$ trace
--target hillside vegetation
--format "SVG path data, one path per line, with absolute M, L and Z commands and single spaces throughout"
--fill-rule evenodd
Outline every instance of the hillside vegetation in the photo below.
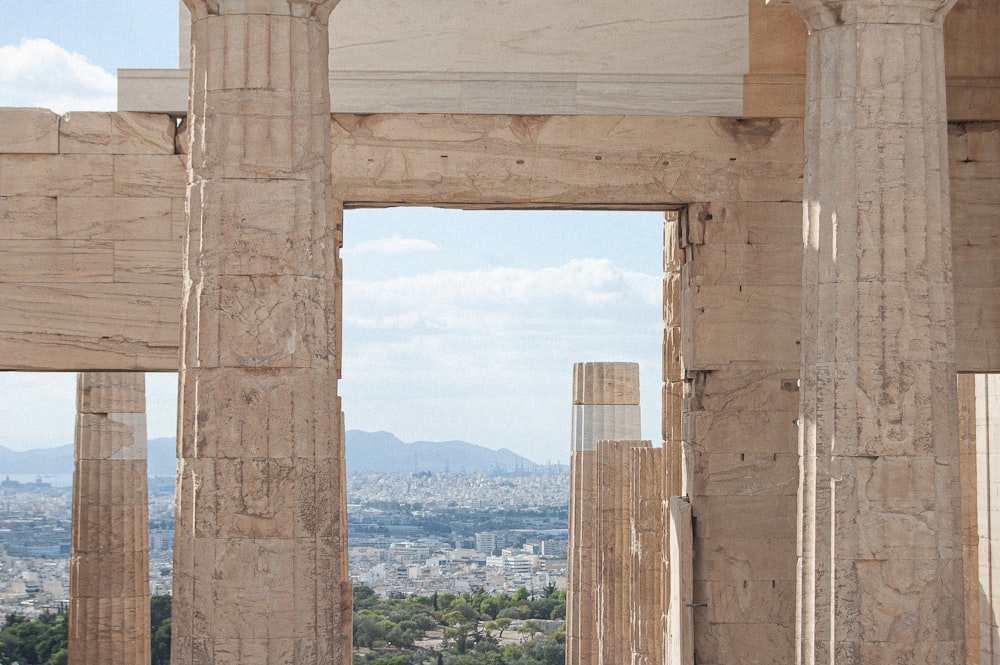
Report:
M 523 587 L 512 594 L 490 595 L 480 590 L 458 595 L 449 593 L 380 599 L 370 587 L 359 586 L 354 589 L 354 665 L 565 665 L 565 594 L 550 586 L 534 597 Z M 67 665 L 67 613 L 45 615 L 30 620 L 16 614 L 7 615 L 0 631 L 0 665 Z M 170 597 L 154 596 L 151 600 L 152 665 L 168 665 L 170 645 Z

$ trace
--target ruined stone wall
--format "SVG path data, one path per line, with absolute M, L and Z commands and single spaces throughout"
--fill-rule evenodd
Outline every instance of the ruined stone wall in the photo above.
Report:
M 791 663 L 793 655 L 796 579 L 796 498 L 798 478 L 797 446 L 799 297 L 801 277 L 801 204 L 778 202 L 718 202 L 689 206 L 686 234 L 691 250 L 681 273 L 682 358 L 686 376 L 684 437 L 687 487 L 693 518 L 693 613 L 695 662 L 736 664 Z
M 167 115 L 75 113 L 62 117 L 41 110 L 1 109 L 0 118 L 0 360 L 2 369 L 74 370 L 99 369 L 176 370 L 185 156 L 174 154 L 174 120 Z M 686 117 L 558 116 L 546 117 L 410 115 L 333 116 L 334 192 L 347 206 L 440 205 L 452 207 L 661 208 L 701 201 L 725 206 L 730 217 L 737 208 L 753 216 L 754 245 L 766 234 L 775 242 L 801 246 L 802 125 L 800 120 L 741 120 Z M 950 134 L 958 354 L 960 371 L 986 371 L 1000 367 L 1000 280 L 992 278 L 997 220 L 1000 215 L 1000 124 L 988 122 L 952 123 Z M 727 319 L 701 319 L 700 345 L 716 344 L 725 329 L 735 333 L 732 350 L 751 339 L 732 315 Z M 743 248 L 752 261 L 743 270 L 795 272 L 795 251 L 770 262 L 758 249 Z M 798 328 L 797 301 L 780 306 L 787 314 L 775 336 L 793 337 Z M 710 221 L 706 230 L 746 228 L 745 214 L 736 225 Z M 724 256 L 709 240 L 704 262 Z M 719 296 L 721 284 L 704 290 L 703 297 Z M 768 327 L 749 315 L 749 326 Z M 784 211 L 779 215 L 762 212 L 770 207 Z M 747 244 L 747 229 L 738 244 Z
M 408 204 L 462 207 L 661 208 L 691 204 L 685 216 L 668 225 L 685 243 L 677 317 L 669 320 L 680 327 L 680 355 L 667 357 L 668 380 L 683 389 L 683 438 L 688 448 L 686 486 L 694 519 L 694 617 L 700 662 L 787 662 L 791 659 L 794 606 L 797 380 L 800 319 L 802 124 L 800 120 L 669 117 L 539 117 L 421 115 L 333 116 L 333 192 L 348 206 Z M 0 117 L 0 368 L 175 370 L 178 336 L 180 244 L 183 211 L 184 157 L 174 154 L 174 122 L 168 115 L 74 114 L 61 118 L 45 111 L 4 109 Z M 957 358 L 959 370 L 985 372 L 1000 367 L 1000 278 L 996 277 L 1000 204 L 1000 124 L 977 121 L 951 124 L 949 135 L 955 281 Z
M 702 662 L 791 662 L 793 655 L 797 465 L 798 372 L 799 358 L 798 331 L 801 272 L 801 205 L 787 203 L 719 202 L 689 207 L 687 226 L 678 229 L 678 242 L 690 248 L 681 273 L 682 366 L 688 381 L 685 403 L 688 489 L 694 518 L 694 603 L 706 605 L 694 609 L 697 658 Z M 1000 134 L 995 123 L 954 123 L 950 129 L 952 196 L 959 365 L 964 369 L 992 367 L 996 364 L 988 337 L 998 328 L 990 301 L 996 287 L 993 243 L 1000 219 L 997 183 Z
M 175 122 L 170 116 L 132 113 L 73 113 L 62 116 L 40 109 L 0 109 L 0 366 L 4 369 L 99 369 L 176 370 L 179 333 L 181 255 L 184 218 L 185 158 L 175 153 Z

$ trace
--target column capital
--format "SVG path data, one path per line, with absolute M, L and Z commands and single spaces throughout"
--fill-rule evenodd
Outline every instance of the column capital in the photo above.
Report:
M 193 20 L 198 20 L 211 15 L 230 15 L 249 14 L 287 16 L 302 18 L 312 17 L 323 21 L 327 20 L 334 8 L 339 4 L 340 0 L 182 0 L 191 12 Z
M 874 24 L 927 24 L 940 23 L 957 0 L 790 0 L 811 31 L 842 25 L 869 23 Z

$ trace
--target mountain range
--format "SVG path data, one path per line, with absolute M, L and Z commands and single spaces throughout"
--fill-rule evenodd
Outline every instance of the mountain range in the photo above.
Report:
M 347 430 L 346 435 L 347 469 L 349 473 L 393 472 L 415 472 L 420 471 L 463 473 L 529 472 L 542 470 L 542 466 L 506 448 L 496 450 L 459 440 L 440 442 L 422 441 L 407 443 L 388 432 L 367 432 L 359 430 Z M 25 451 L 16 451 L 0 446 L 0 479 L 7 474 L 65 475 L 73 473 L 73 444 L 63 446 Z M 166 477 L 175 475 L 175 438 L 157 438 L 148 441 L 148 475 Z M 565 465 L 559 465 L 556 470 L 565 471 Z

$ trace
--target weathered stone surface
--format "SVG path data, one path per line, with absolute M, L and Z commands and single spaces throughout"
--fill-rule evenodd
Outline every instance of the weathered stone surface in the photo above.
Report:
M 49 110 L 37 108 L 0 108 L 0 154 L 6 153 L 10 154 L 19 153 L 52 154 L 59 152 L 59 116 Z
M 337 665 L 350 661 L 350 582 L 346 575 L 346 534 L 342 419 L 337 396 L 340 269 L 334 228 L 340 221 L 331 194 L 328 92 L 316 82 L 326 79 L 327 16 L 337 2 L 289 4 L 285 2 L 225 2 L 218 12 L 213 2 L 193 2 L 194 88 L 189 115 L 191 144 L 184 279 L 187 291 L 182 321 L 179 498 L 175 544 L 172 662 L 182 664 Z
M 639 386 L 638 363 L 614 363 L 602 362 L 600 363 L 578 363 L 574 365 L 573 390 L 573 405 L 639 405 Z
M 767 2 L 749 2 L 750 19 L 749 40 L 749 72 L 744 77 L 743 91 L 744 115 L 748 117 L 803 117 L 805 113 L 805 64 L 806 28 L 794 9 L 785 3 Z
M 993 553 L 999 542 L 993 534 L 997 519 L 995 500 L 999 496 L 995 474 L 1000 458 L 991 445 L 996 437 L 997 415 L 1000 405 L 1000 382 L 996 375 L 959 375 L 959 413 L 962 477 L 963 549 L 965 611 L 966 663 L 985 664 L 996 662 L 997 656 L 996 636 L 1000 629 L 994 610 L 1000 597 L 1000 585 L 996 582 L 997 574 Z
M 806 27 L 795 16 L 787 0 L 750 3 L 749 72 L 744 78 L 744 115 L 748 117 L 803 117 L 806 113 L 805 95 L 806 63 Z M 944 56 L 946 68 L 947 115 L 950 120 L 1000 120 L 998 92 L 1000 77 L 1000 62 L 989 48 L 983 48 L 1000 29 L 1000 17 L 994 4 L 988 0 L 958 0 L 944 20 Z
M 182 265 L 178 259 L 182 254 L 182 242 L 178 239 L 162 240 L 114 241 L 113 246 L 113 277 L 116 282 L 165 284 L 175 284 L 179 287 L 181 280 Z
M 906 653 L 912 662 L 930 663 L 961 654 L 964 648 L 961 527 L 954 350 L 942 20 L 951 3 L 931 0 L 889 2 L 792 0 L 810 27 L 803 284 L 801 441 L 802 459 L 799 568 L 798 657 L 802 664 L 844 658 L 870 663 L 896 663 Z
M 411 115 L 333 116 L 335 190 L 349 205 L 366 205 L 374 202 L 437 205 L 500 205 L 512 207 L 563 205 L 574 207 L 684 203 L 709 200 L 792 201 L 800 199 L 801 153 L 801 124 L 794 120 L 739 120 L 724 118 L 612 116 L 561 116 L 527 117 Z
M 801 230 L 795 227 L 795 214 L 786 204 L 739 201 L 703 203 L 688 207 L 689 255 L 681 271 L 681 359 L 685 372 L 682 410 L 685 486 L 695 524 L 691 545 L 695 564 L 691 606 L 670 606 L 670 626 L 686 619 L 694 622 L 694 651 L 703 662 L 790 662 L 795 651 L 792 636 L 795 603 L 781 602 L 775 591 L 795 589 L 795 570 L 787 544 L 794 544 L 796 494 L 799 474 L 797 445 L 799 337 L 800 312 L 795 306 L 801 287 Z M 753 643 L 753 654 L 739 642 L 764 631 L 770 639 Z M 787 627 L 773 632 L 775 624 Z
M 0 248 L 0 282 L 17 282 L 26 274 L 32 274 L 38 281 L 48 283 L 68 282 L 73 283 L 82 281 L 95 282 L 111 282 L 113 277 L 114 245 L 110 242 L 93 242 L 69 240 L 21 240 L 4 243 Z
M 665 607 L 666 573 L 664 543 L 666 497 L 664 493 L 666 476 L 665 464 L 667 460 L 665 448 L 637 447 L 629 451 L 630 484 L 629 489 L 629 516 L 630 554 L 628 588 L 627 594 L 631 660 L 632 665 L 662 665 L 664 657 L 663 644 L 665 633 L 664 617 Z
M 356 113 L 503 113 L 516 115 L 624 113 L 628 114 L 741 115 L 741 78 L 747 67 L 747 5 L 741 0 L 707 0 L 694 6 L 681 0 L 665 0 L 654 7 L 640 2 L 612 8 L 598 1 L 556 0 L 541 6 L 528 0 L 513 0 L 498 14 L 490 3 L 474 1 L 448 8 L 430 0 L 420 0 L 401 6 L 388 2 L 344 0 L 339 3 L 331 26 L 330 79 L 332 103 L 337 111 Z M 126 70 L 119 74 L 119 109 L 178 113 L 185 110 L 190 42 L 183 29 L 190 23 L 185 9 L 181 18 L 180 70 Z M 633 48 L 618 48 L 624 38 Z
M 944 26 L 945 38 L 945 64 L 947 80 L 947 106 L 949 119 L 984 120 L 1000 120 L 1000 98 L 997 85 L 1000 80 L 1000 61 L 983 44 L 989 43 L 989 35 L 995 35 L 1000 29 L 1000 14 L 995 5 L 987 0 L 958 0 L 945 18 Z
M 594 586 L 596 578 L 596 499 L 596 453 L 592 451 L 571 451 L 568 538 L 566 652 L 566 663 L 592 665 L 597 659 L 594 609 L 595 605 Z
M 76 284 L 64 291 L 56 285 L 18 285 L 0 284 L 0 299 L 4 304 L 4 317 L 1 324 L 4 334 L 0 339 L 14 351 L 20 347 L 16 339 L 19 335 L 36 336 L 38 343 L 37 353 L 49 356 L 45 347 L 47 338 L 57 345 L 65 345 L 68 358 L 77 353 L 80 363 L 88 362 L 88 348 L 102 349 L 114 367 L 113 355 L 120 352 L 125 358 L 135 352 L 139 357 L 152 346 L 164 346 L 166 353 L 175 355 L 173 361 L 165 364 L 148 359 L 152 367 L 142 364 L 138 369 L 173 371 L 176 367 L 177 326 L 180 314 L 177 308 L 176 284 L 95 284 L 86 285 Z M 114 336 L 115 345 L 99 344 L 93 334 L 96 328 Z M 19 368 L 18 362 L 8 355 L 3 361 L 5 366 Z M 24 367 L 39 366 L 26 357 Z M 47 322 L 40 330 L 39 320 Z M 30 347 L 25 347 L 23 352 L 30 353 Z M 65 366 L 74 367 L 72 362 Z
M 150 659 L 146 450 L 145 381 L 143 373 L 108 372 L 84 372 L 78 376 L 73 511 L 70 566 L 69 663 L 87 665 L 97 662 L 148 665 Z
M 175 121 L 169 116 L 161 114 L 138 113 L 72 112 L 61 117 L 59 124 L 59 152 L 65 154 L 114 154 L 118 155 L 135 154 L 174 154 Z
M 571 464 L 569 518 L 567 617 L 567 663 L 597 665 L 601 660 L 604 649 L 600 625 L 603 603 L 600 586 L 602 578 L 601 494 L 599 473 L 598 442 L 618 438 L 636 440 L 640 432 L 639 388 L 639 368 L 637 363 L 607 363 L 593 362 L 574 364 L 572 398 L 574 423 L 571 442 Z M 628 639 L 619 625 L 618 637 Z M 624 556 L 625 549 L 619 549 L 618 556 Z M 605 464 L 605 474 L 610 472 Z
M 35 163 L 22 175 L 31 177 L 32 183 L 20 182 L 21 175 L 11 181 L 23 195 L 0 190 L 0 239 L 56 238 L 60 230 L 55 216 L 57 207 L 70 216 L 68 229 L 76 240 L 85 241 L 89 235 L 134 238 L 133 250 L 137 249 L 141 234 L 151 234 L 151 243 L 183 236 L 184 201 L 177 196 L 185 181 L 179 169 L 182 156 L 166 154 L 143 155 L 68 155 L 66 164 L 49 161 L 43 170 Z M 682 243 L 674 249 L 675 256 L 699 250 L 752 258 L 738 273 L 706 259 L 694 267 L 704 275 L 720 275 L 735 282 L 735 294 L 748 302 L 741 310 L 729 308 L 724 301 L 731 292 L 706 287 L 696 303 L 706 305 L 705 335 L 725 339 L 713 332 L 715 324 L 723 325 L 742 345 L 741 355 L 752 354 L 758 342 L 777 353 L 795 341 L 798 328 L 792 292 L 748 290 L 741 296 L 740 287 L 761 267 L 791 275 L 802 258 L 791 248 L 800 242 L 801 213 L 796 202 L 739 201 L 692 205 Z M 958 367 L 982 372 L 1000 363 L 1000 340 L 995 339 L 1000 326 L 989 323 L 1000 318 L 1000 293 L 979 274 L 993 264 L 988 259 L 1000 244 L 995 228 L 1000 217 L 1000 187 L 989 186 L 997 177 L 999 147 L 997 125 L 989 123 L 952 124 L 949 135 L 953 181 L 964 180 L 982 184 L 953 189 L 954 248 L 969 260 L 955 261 L 957 351 Z M 388 132 L 372 150 L 396 152 L 411 165 L 401 177 L 417 177 L 412 187 L 438 188 L 445 186 L 431 170 L 419 175 L 416 164 L 407 158 L 408 145 L 445 155 L 461 139 L 465 150 L 482 151 L 477 159 L 493 166 L 481 174 L 493 182 L 471 205 L 487 205 L 493 199 L 488 192 L 501 190 L 509 179 L 503 163 L 550 149 L 543 145 L 535 147 L 527 139 L 505 156 L 497 142 L 483 141 L 477 147 L 468 140 L 477 135 L 468 127 L 493 127 L 491 135 L 503 136 L 501 129 L 509 125 L 490 118 L 423 117 L 417 126 L 408 118 L 399 119 L 393 126 L 418 127 L 426 133 L 420 137 Z M 657 126 L 672 138 L 684 133 L 687 120 L 667 119 L 679 123 L 673 129 L 661 119 L 632 118 L 614 135 L 623 149 L 631 150 L 639 161 L 650 141 L 661 141 Z M 392 184 L 392 172 L 373 170 L 368 162 L 342 161 L 342 167 L 352 173 L 368 174 L 369 184 L 361 177 L 338 181 L 350 198 L 351 187 L 377 186 L 390 201 L 402 183 Z M 576 156 L 560 168 L 595 161 L 593 151 L 585 148 L 587 140 L 599 145 L 604 139 L 594 128 L 604 126 L 604 119 L 565 118 L 584 139 L 574 138 Z M 739 329 L 739 318 L 744 315 L 763 316 L 771 306 L 789 316 L 785 323 Z M 715 137 L 716 147 L 703 153 L 719 155 L 713 169 L 755 169 L 741 161 L 729 162 L 725 148 L 732 139 L 725 135 Z M 640 202 L 648 198 L 623 179 L 616 195 L 604 195 L 602 205 L 627 199 Z M 67 369 L 49 355 L 27 350 L 16 355 L 32 359 L 36 369 Z M 589 187 L 567 189 L 564 205 L 582 206 L 590 199 Z M 709 362 L 704 353 L 729 348 L 725 343 L 699 344 L 694 348 L 703 358 L 702 362 L 689 350 L 688 363 Z M 798 167 L 802 143 L 796 136 L 781 158 Z M 246 241 L 248 247 L 263 248 L 270 242 L 264 226 Z M 360 138 L 343 132 L 340 140 L 351 146 L 374 126 L 353 121 L 363 131 Z M 601 161 L 613 181 L 625 174 L 605 156 Z M 107 326 L 94 326 L 92 341 L 81 341 L 82 346 L 98 346 Z M 104 194 L 57 204 L 57 200 L 89 190 Z M 668 321 L 679 321 L 679 301 L 675 298 L 668 303 Z M 63 159 L 60 155 L 6 155 L 3 159 Z M 24 272 L 23 283 L 43 284 L 44 276 Z M 267 261 L 267 257 L 236 258 L 237 266 Z M 64 299 L 71 284 L 62 281 L 57 298 Z M 149 362 L 164 370 L 157 352 Z M 57 355 L 64 359 L 74 356 L 70 347 Z M 654 175 L 658 164 L 651 161 L 644 168 Z M 724 353 L 714 362 L 722 363 L 736 356 Z M 111 347 L 103 355 L 105 363 L 115 356 Z M 379 127 L 389 127 L 389 118 L 381 118 Z M 390 139 L 400 141 L 404 148 L 393 148 Z M 146 123 L 155 130 L 161 120 Z M 77 338 L 64 334 L 66 344 Z M 69 368 L 96 366 L 71 364 Z M 961 201 L 954 191 L 968 198 Z M 81 179 L 91 173 L 91 182 Z M 677 295 L 676 287 L 666 293 Z M 75 204 L 87 204 L 78 211 Z M 676 285 L 676 276 L 667 281 Z
M 686 371 L 684 362 L 682 336 L 683 311 L 681 303 L 682 271 L 691 249 L 688 236 L 688 217 L 691 210 L 667 211 L 664 226 L 664 278 L 663 287 L 664 309 L 663 376 L 661 434 L 665 451 L 663 490 L 665 499 L 684 494 L 683 481 L 683 407 Z M 669 520 L 664 514 L 662 551 L 666 557 L 670 549 Z M 668 610 L 670 576 L 665 574 L 663 594 L 664 612 Z
M 573 397 L 574 407 L 574 429 L 571 459 L 570 524 L 567 613 L 567 663 L 661 663 L 662 657 L 664 583 L 664 490 L 667 478 L 667 458 L 663 448 L 651 448 L 648 441 L 608 439 L 639 433 L 639 369 L 636 363 L 577 363 L 574 367 Z
M 109 155 L 34 155 L 0 154 L 0 196 L 63 196 L 106 197 L 111 196 L 113 189 L 113 157 Z
M 113 193 L 117 196 L 167 198 L 182 199 L 185 195 L 186 167 L 185 159 L 182 155 L 138 154 L 116 155 L 114 159 L 114 174 Z
M 98 197 L 61 196 L 57 200 L 57 220 L 58 236 L 65 239 L 130 240 L 146 239 L 155 240 L 167 240 L 171 238 L 171 221 L 172 201 L 168 198 Z
M 632 463 L 632 450 L 651 446 L 649 441 L 597 441 L 596 451 L 597 479 L 597 575 L 595 583 L 595 600 L 596 616 L 595 627 L 598 649 L 597 664 L 610 665 L 624 661 L 626 653 L 632 655 L 632 621 L 638 617 L 633 615 L 630 598 L 632 569 L 631 544 L 631 481 L 636 469 Z
M 704 603 L 695 600 L 694 593 L 692 522 L 691 504 L 685 497 L 672 497 L 668 503 L 669 541 L 669 597 L 665 645 L 667 663 L 681 665 L 694 665 L 695 633 L 694 629 L 695 621 L 703 611 Z M 710 649 L 702 653 L 713 653 Z
M 797 380 L 784 371 L 761 373 L 749 369 L 698 373 L 691 382 L 685 418 L 686 436 L 689 455 L 723 453 L 776 455 L 797 454 L 795 439 L 797 431 L 798 405 Z
M 685 310 L 699 313 L 697 319 L 685 323 L 685 332 L 695 334 L 684 334 L 684 357 L 688 366 L 709 369 L 722 369 L 733 363 L 753 359 L 774 366 L 794 369 L 800 334 L 794 323 L 798 316 L 799 287 L 776 285 L 694 285 L 682 296 L 690 299 L 690 304 L 684 305 Z
M 193 539 L 178 550 L 177 590 L 191 604 L 177 614 L 178 646 L 196 662 L 332 662 L 331 645 L 302 642 L 317 631 L 344 633 L 350 598 L 339 526 L 344 524 L 340 458 L 337 402 L 339 293 L 335 251 L 339 205 L 436 204 L 475 207 L 663 207 L 691 204 L 665 226 L 664 437 L 668 445 L 670 493 L 689 495 L 698 523 L 692 544 L 683 500 L 670 505 L 683 545 L 670 566 L 678 586 L 671 616 L 673 647 L 696 634 L 699 663 L 788 662 L 791 641 L 788 514 L 796 475 L 794 384 L 800 336 L 802 122 L 773 119 L 568 117 L 425 115 L 335 116 L 337 204 L 330 204 L 326 155 L 313 149 L 331 122 L 325 101 L 289 93 L 326 87 L 316 68 L 273 66 L 282 57 L 305 59 L 326 47 L 298 29 L 285 0 L 222 0 L 231 30 L 209 27 L 199 50 L 207 71 L 200 127 L 218 151 L 182 150 L 226 185 L 192 188 L 192 209 L 227 210 L 219 229 L 199 217 L 190 241 L 204 300 L 187 312 L 202 325 L 184 400 L 209 406 L 188 418 L 183 476 L 190 493 L 178 523 Z M 807 346 L 806 361 L 843 363 L 815 373 L 831 390 L 807 390 L 837 446 L 820 464 L 838 494 L 817 496 L 830 512 L 802 530 L 836 534 L 835 556 L 820 556 L 819 579 L 831 579 L 837 610 L 809 630 L 842 661 L 961 662 L 954 612 L 936 601 L 956 596 L 955 544 L 935 539 L 955 513 L 956 459 L 936 445 L 950 436 L 949 391 L 924 388 L 960 369 L 987 371 L 1000 364 L 1000 278 L 993 267 L 1000 207 L 999 134 L 989 122 L 954 124 L 949 131 L 955 285 L 955 363 L 947 341 L 951 296 L 922 274 L 949 275 L 947 233 L 926 233 L 923 217 L 947 216 L 947 202 L 934 199 L 944 132 L 919 130 L 926 117 L 940 118 L 945 84 L 952 118 L 996 119 L 1000 66 L 990 45 L 1000 16 L 986 0 L 960 0 L 944 25 L 947 80 L 931 81 L 921 67 L 940 45 L 904 26 L 933 1 L 838 2 L 847 37 L 830 39 L 815 85 L 829 96 L 811 108 L 805 128 L 812 134 L 861 119 L 811 155 L 806 175 L 837 187 L 806 191 L 826 230 L 858 224 L 858 234 L 809 247 L 836 262 L 817 271 L 807 259 L 807 309 L 833 341 Z M 168 256 L 184 233 L 181 166 L 171 117 L 78 113 L 64 118 L 54 150 L 49 112 L 3 111 L 28 123 L 25 133 L 0 133 L 0 359 L 21 368 L 176 366 L 176 264 Z M 523 105 L 544 85 L 557 112 L 616 108 L 619 97 L 644 89 L 632 111 L 663 112 L 663 93 L 672 91 L 671 111 L 698 100 L 647 58 L 648 78 L 611 83 L 600 75 L 543 79 L 505 71 L 486 81 L 460 72 L 416 85 L 392 71 L 382 80 L 390 110 L 406 111 L 410 91 L 434 89 L 430 104 L 466 104 L 462 110 L 490 111 L 500 93 Z M 744 78 L 744 115 L 803 115 L 805 29 L 786 8 L 751 2 L 749 69 L 725 54 L 745 40 L 671 42 L 661 30 L 641 26 L 669 51 L 712 52 L 700 65 L 734 67 Z M 254 580 L 271 595 L 266 603 L 232 580 L 266 556 L 274 562 Z M 594 404 L 583 431 L 623 422 L 620 404 Z M 687 34 L 722 35 L 681 11 L 709 12 L 704 4 L 674 12 L 665 27 L 687 24 Z M 964 595 L 994 576 L 985 556 L 966 566 Z M 986 475 L 995 455 L 973 452 L 977 474 L 968 474 L 987 497 L 997 493 Z M 646 54 L 596 48 L 590 39 L 568 51 L 597 60 Z M 966 637 L 996 635 L 992 609 L 986 604 Z M 421 47 L 420 57 L 454 57 L 451 38 Z M 976 524 L 965 524 L 965 553 L 991 512 L 976 503 Z M 744 19 L 748 4 L 726 1 L 728 31 Z M 558 28 L 607 38 L 618 30 L 599 25 Z M 288 566 L 304 572 L 288 591 L 276 582 Z M 348 30 L 354 53 L 381 47 Z M 321 517 L 294 510 L 316 498 L 326 507 Z M 597 542 L 576 521 L 574 531 L 597 558 Z M 297 626 L 287 633 L 259 634 L 263 622 Z M 516 57 L 543 63 L 551 54 L 527 50 Z M 321 591 L 310 575 L 338 571 Z M 984 583 L 984 598 L 1000 597 L 998 581 Z M 346 89 L 363 87 L 349 70 L 340 77 Z M 886 31 L 904 33 L 902 58 Z M 729 91 L 713 74 L 697 85 Z M 909 230 L 899 235 L 892 221 L 903 216 Z M 692 662 L 687 643 L 674 661 Z M 204 5 L 197 21 L 217 21 Z M 336 595 L 325 614 L 309 614 Z M 386 40 L 390 52 L 411 42 Z M 809 298 L 835 306 L 810 309 Z M 128 442 L 117 429 L 110 445 Z
M 0 196 L 0 239 L 7 240 L 13 240 L 55 238 L 57 230 L 56 223 L 56 197 L 6 196 Z
M 637 363 L 576 363 L 574 367 L 573 384 L 573 410 L 572 451 L 593 451 L 599 440 L 636 440 L 640 433 L 639 388 L 639 369 Z

